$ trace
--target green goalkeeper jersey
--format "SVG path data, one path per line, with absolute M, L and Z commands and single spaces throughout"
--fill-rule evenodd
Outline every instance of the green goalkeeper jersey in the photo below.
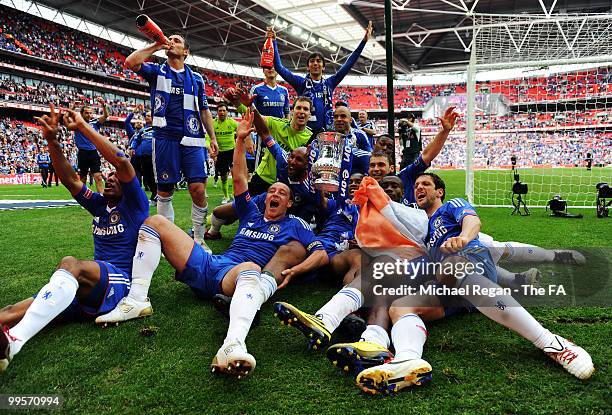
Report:
M 238 124 L 233 118 L 227 117 L 224 121 L 220 121 L 217 117 L 213 121 L 213 126 L 217 140 L 220 152 L 225 151 L 231 150 L 235 148 L 235 134 Z M 206 134 L 206 144 L 207 148 L 210 148 L 210 137 Z
M 290 124 L 290 120 L 272 117 L 266 117 L 266 121 L 272 137 L 286 151 L 291 151 L 298 147 L 305 146 L 312 135 L 312 131 L 308 128 L 302 131 L 295 131 Z M 276 161 L 273 155 L 265 148 L 260 163 L 257 167 L 256 172 L 263 180 L 270 184 L 276 182 Z

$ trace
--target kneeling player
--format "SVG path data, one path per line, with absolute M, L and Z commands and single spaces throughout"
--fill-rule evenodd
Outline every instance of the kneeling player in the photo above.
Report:
M 240 226 L 230 248 L 222 255 L 210 255 L 175 225 L 159 215 L 149 218 L 142 227 L 133 264 L 134 274 L 132 287 L 128 296 L 112 312 L 96 319 L 97 323 L 119 322 L 137 317 L 146 297 L 153 274 L 159 263 L 162 248 L 167 260 L 177 271 L 177 280 L 186 283 L 198 297 L 209 298 L 220 293 L 233 297 L 230 306 L 230 323 L 225 340 L 212 362 L 213 371 L 218 371 L 241 377 L 247 375 L 256 365 L 255 358 L 246 351 L 245 340 L 257 310 L 277 290 L 277 281 L 274 275 L 260 271 L 268 263 L 278 248 L 296 239 L 312 253 L 304 263 L 305 267 L 318 267 L 327 260 L 327 256 L 307 224 L 302 220 L 286 214 L 287 208 L 291 206 L 290 190 L 286 184 L 274 183 L 267 192 L 265 212 L 261 214 L 250 198 L 247 188 L 247 173 L 244 140 L 252 130 L 253 116 L 247 112 L 238 128 L 232 169 L 235 197 L 234 206 L 240 219 Z
M 43 136 L 48 142 L 51 158 L 57 175 L 76 200 L 93 215 L 94 260 L 79 260 L 73 257 L 64 257 L 48 282 L 36 296 L 0 310 L 0 325 L 5 325 L 4 333 L 0 332 L 0 372 L 6 369 L 11 359 L 20 351 L 24 344 L 58 316 L 63 320 L 78 317 L 94 317 L 112 310 L 127 292 L 131 282 L 132 261 L 141 225 L 148 215 L 149 209 L 147 196 L 141 188 L 131 164 L 122 152 L 108 140 L 99 134 L 77 113 L 70 111 L 69 116 L 64 116 L 64 123 L 71 129 L 77 129 L 95 145 L 105 158 L 116 168 L 116 172 L 107 179 L 103 194 L 94 193 L 81 182 L 65 157 L 57 139 L 57 116 L 51 103 L 51 115 L 37 119 L 43 128 Z M 151 314 L 150 305 L 141 309 L 141 315 Z

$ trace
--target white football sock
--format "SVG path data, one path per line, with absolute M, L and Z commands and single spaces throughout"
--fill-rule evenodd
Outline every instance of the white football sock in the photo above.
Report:
M 497 276 L 497 280 L 498 284 L 502 287 L 510 288 L 514 288 L 513 285 L 515 278 L 516 274 L 512 272 L 498 266 L 496 266 Z
M 24 344 L 34 336 L 70 305 L 75 296 L 79 286 L 78 282 L 74 276 L 69 272 L 63 269 L 58 269 L 52 275 L 48 283 L 41 289 L 21 320 L 18 324 L 11 328 L 10 335 L 18 340 L 11 343 L 10 350 L 10 359 L 20 351 Z
M 228 343 L 237 340 L 244 343 L 256 313 L 264 302 L 276 291 L 276 281 L 268 275 L 261 275 L 259 271 L 253 270 L 246 270 L 239 273 L 236 284 L 236 287 L 230 305 L 230 321 L 226 337 L 223 343 Z
M 538 247 L 533 245 L 516 242 L 504 242 L 507 248 L 506 251 L 508 255 L 502 258 L 504 261 L 521 264 L 529 262 L 553 262 L 555 257 L 554 251 Z
M 397 360 L 402 360 L 421 359 L 423 352 L 423 347 L 427 338 L 427 331 L 424 323 L 418 314 L 406 314 L 397 321 L 393 326 L 391 332 L 392 341 L 396 352 L 394 358 Z
M 140 302 L 146 301 L 153 274 L 160 262 L 161 250 L 161 244 L 159 236 L 155 229 L 145 224 L 140 227 L 138 237 L 138 241 L 133 259 L 132 276 L 132 282 L 128 297 Z
M 226 220 L 217 218 L 213 212 L 211 216 L 211 227 L 208 232 L 214 235 L 219 234 L 222 226 L 226 223 Z
M 204 238 L 206 217 L 208 212 L 208 207 L 200 207 L 192 203 L 191 215 L 192 219 L 192 223 L 194 235 L 194 239 L 203 240 Z
M 174 222 L 174 211 L 172 202 L 173 196 L 164 197 L 157 195 L 157 213 L 163 216 L 172 222 Z
M 342 289 L 335 295 L 320 309 L 314 314 L 322 319 L 325 326 L 331 333 L 338 327 L 343 319 L 349 314 L 357 310 L 362 306 L 364 299 L 362 294 L 358 289 L 350 287 L 346 287 Z
M 474 296 L 474 285 L 491 291 L 501 287 L 480 274 L 471 274 L 458 281 L 457 286 L 464 288 L 470 294 L 461 296 L 466 299 L 478 309 L 482 314 L 504 326 L 514 331 L 529 341 L 534 342 L 541 337 L 546 329 L 538 322 L 512 297 L 508 295 L 497 295 L 493 297 L 480 294 Z
M 390 345 L 390 341 L 389 336 L 387 332 L 383 327 L 376 325 L 368 325 L 366 329 L 362 334 L 360 340 L 365 341 L 371 342 L 379 345 L 388 349 Z

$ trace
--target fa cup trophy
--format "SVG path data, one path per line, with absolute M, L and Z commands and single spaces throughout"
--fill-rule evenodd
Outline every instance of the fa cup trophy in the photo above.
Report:
M 321 190 L 329 192 L 335 192 L 339 190 L 340 173 L 346 138 L 342 134 L 335 132 L 321 132 L 313 143 L 319 150 L 318 158 L 311 168 L 311 171 L 314 177 L 314 185 L 317 190 Z

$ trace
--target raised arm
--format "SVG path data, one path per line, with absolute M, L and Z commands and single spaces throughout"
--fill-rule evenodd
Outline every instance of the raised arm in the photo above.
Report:
M 134 114 L 133 112 L 130 112 L 127 116 L 125 120 L 125 130 L 129 138 L 133 137 L 134 133 L 135 135 L 135 130 L 132 125 L 131 122 L 133 118 Z
M 275 69 L 280 76 L 286 81 L 300 94 L 302 93 L 301 89 L 304 78 L 298 75 L 294 74 L 288 69 L 282 65 L 278 48 L 275 31 L 271 27 L 267 27 L 267 37 L 273 38 L 274 54 L 274 65 Z
M 129 160 L 123 152 L 105 137 L 100 134 L 96 131 L 84 120 L 80 114 L 72 110 L 69 110 L 64 116 L 64 124 L 70 131 L 78 130 L 87 138 L 92 142 L 105 159 L 115 167 L 117 177 L 121 182 L 126 183 L 130 182 L 135 176 L 135 172 Z
M 363 39 L 355 50 L 351 54 L 345 62 L 336 73 L 329 78 L 333 88 L 337 86 L 349 72 L 360 56 L 372 32 L 372 22 L 370 21 L 367 28 Z
M 100 117 L 98 119 L 99 124 L 100 124 L 104 123 L 107 119 L 109 115 L 108 108 L 105 101 L 103 97 L 98 97 L 98 101 L 100 104 L 103 110 L 103 115 Z
M 447 108 L 443 117 L 437 118 L 440 120 L 442 129 L 438 132 L 434 138 L 422 152 L 421 157 L 426 164 L 429 165 L 441 151 L 447 138 L 452 130 L 459 115 L 458 113 L 454 111 L 455 107 L 453 106 Z
M 236 131 L 236 143 L 233 156 L 232 175 L 233 181 L 234 195 L 237 196 L 242 194 L 248 190 L 248 170 L 246 162 L 245 145 L 245 139 L 255 130 L 252 126 L 254 116 L 248 108 Z
M 55 107 L 52 102 L 50 105 L 50 115 L 45 115 L 41 117 L 35 117 L 35 120 L 42 126 L 43 132 L 43 137 L 48 143 L 49 152 L 53 166 L 57 175 L 62 183 L 74 197 L 80 192 L 84 185 L 83 184 L 62 151 L 61 145 L 57 139 L 58 127 L 58 113 L 55 112 Z
M 156 44 L 150 44 L 141 49 L 137 50 L 133 52 L 126 58 L 125 62 L 125 66 L 132 71 L 137 72 L 140 70 L 142 63 L 156 52 L 163 49 L 169 49 L 170 45 L 169 41 L 164 44 L 154 43 Z

